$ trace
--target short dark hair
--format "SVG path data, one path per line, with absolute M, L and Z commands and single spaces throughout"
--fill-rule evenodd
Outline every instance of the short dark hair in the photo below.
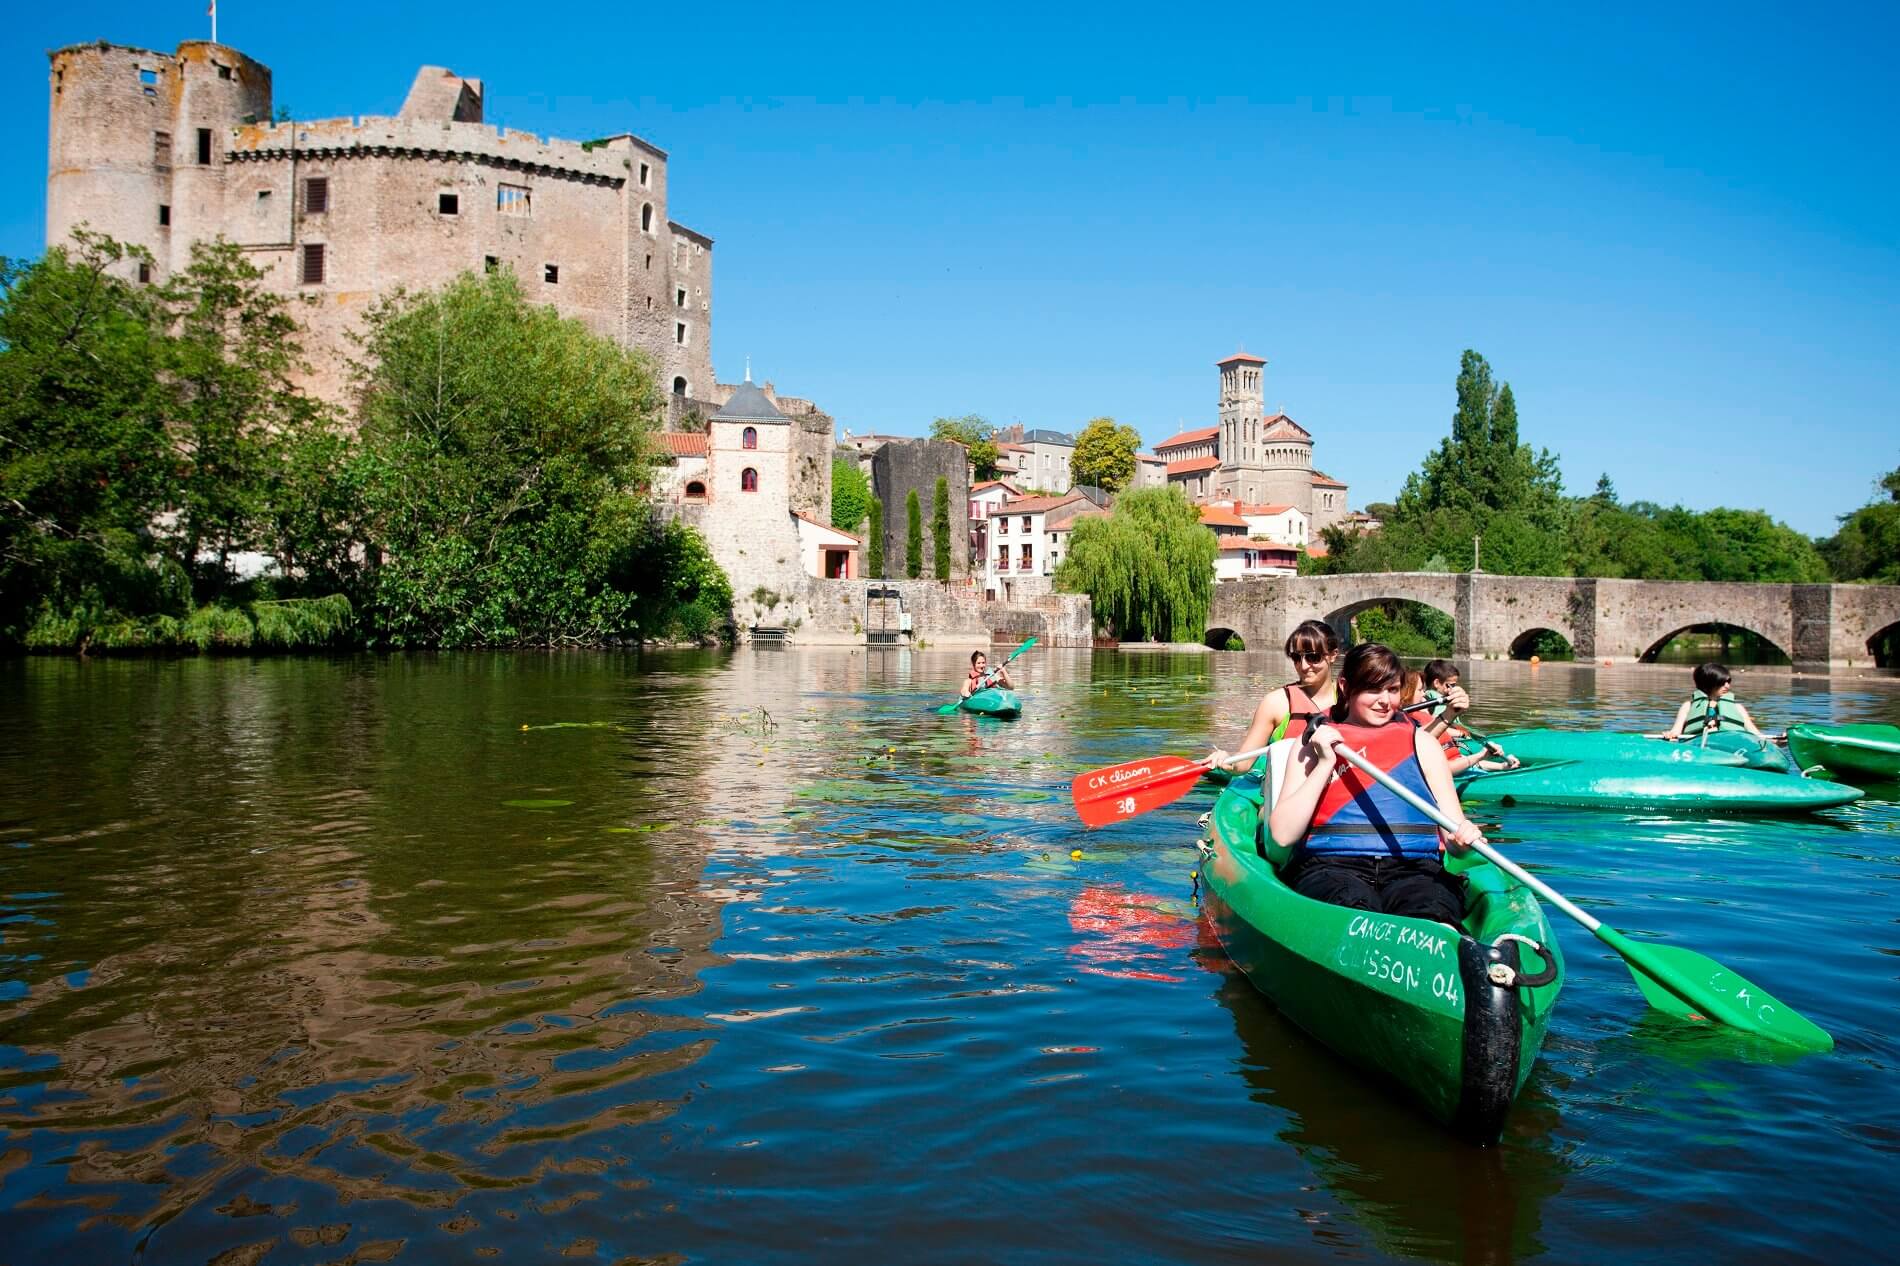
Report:
M 1288 657 L 1298 654 L 1311 655 L 1315 654 L 1332 655 L 1340 649 L 1340 640 L 1338 634 L 1331 626 L 1320 620 L 1309 619 L 1298 625 L 1289 635 L 1285 642 L 1284 651 Z
M 1452 677 L 1461 675 L 1459 669 L 1449 661 L 1444 659 L 1432 659 L 1422 670 L 1425 684 L 1430 687 L 1446 681 Z
M 1725 665 L 1714 662 L 1707 662 L 1697 666 L 1693 671 L 1693 678 L 1696 688 L 1706 695 L 1712 694 L 1714 690 L 1731 683 L 1731 672 Z
M 1331 709 L 1331 719 L 1336 722 L 1346 720 L 1352 695 L 1403 683 L 1404 669 L 1398 656 L 1390 648 L 1378 643 L 1360 643 L 1346 653 L 1339 676 L 1338 697 Z

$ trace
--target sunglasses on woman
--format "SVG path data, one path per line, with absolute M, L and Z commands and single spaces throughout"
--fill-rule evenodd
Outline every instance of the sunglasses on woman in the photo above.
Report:
M 1326 662 L 1329 657 L 1325 652 L 1312 653 L 1298 652 L 1292 652 L 1287 655 L 1290 662 L 1296 666 L 1312 665 L 1317 666 Z

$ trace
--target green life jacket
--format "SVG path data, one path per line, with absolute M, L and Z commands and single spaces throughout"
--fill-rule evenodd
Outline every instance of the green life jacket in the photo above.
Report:
M 1745 729 L 1742 709 L 1732 694 L 1725 694 L 1712 703 L 1705 693 L 1699 690 L 1692 695 L 1690 702 L 1690 714 L 1683 727 L 1683 738 L 1699 737 L 1705 730 L 1716 731 L 1724 728 Z

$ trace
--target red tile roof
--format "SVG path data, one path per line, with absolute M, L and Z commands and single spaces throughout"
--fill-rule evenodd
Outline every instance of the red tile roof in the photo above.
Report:
M 862 543 L 855 535 L 834 527 L 829 523 L 812 517 L 801 512 L 791 511 L 794 517 L 851 540 L 854 547 Z
M 1182 432 L 1155 445 L 1156 452 L 1160 453 L 1163 449 L 1197 443 L 1202 443 L 1217 438 L 1220 430 L 1217 426 Z
M 1192 474 L 1215 469 L 1220 465 L 1219 459 L 1215 457 L 1202 457 L 1168 462 L 1165 473 L 1170 477 L 1178 475 Z
M 1256 538 L 1234 537 L 1225 537 L 1218 542 L 1220 551 L 1253 550 L 1294 555 L 1298 553 L 1297 547 L 1278 542 Z
M 703 433 L 665 432 L 659 437 L 666 450 L 675 456 L 708 456 L 708 436 Z
M 1000 480 L 986 480 L 973 485 L 970 491 L 972 495 L 978 494 L 993 488 L 1002 488 L 1013 495 L 1020 495 L 1020 491 L 1006 481 Z
M 1344 488 L 1348 486 L 1315 469 L 1312 473 L 1311 484 L 1318 486 L 1323 486 Z
M 1206 505 L 1199 506 L 1201 522 L 1211 527 L 1232 527 L 1244 529 L 1248 527 L 1247 522 L 1232 511 L 1221 507 Z
M 1312 440 L 1311 433 L 1283 413 L 1267 420 L 1269 425 L 1262 435 L 1262 439 L 1269 441 L 1287 439 Z
M 1223 365 L 1239 361 L 1260 364 L 1267 364 L 1266 359 L 1243 351 L 1239 351 L 1218 361 L 1216 365 Z
M 1055 496 L 1029 497 L 1006 503 L 999 509 L 1001 514 L 1028 514 L 1043 513 L 1078 500 L 1087 500 L 1080 492 Z
M 1264 504 L 1262 505 L 1245 505 L 1239 508 L 1241 513 L 1259 516 L 1268 516 L 1280 514 L 1296 508 L 1286 504 Z
M 1328 557 L 1328 551 L 1324 543 L 1310 542 L 1305 547 L 1305 552 L 1308 557 L 1319 558 Z
M 1069 517 L 1059 524 L 1051 525 L 1046 529 L 1052 533 L 1066 532 L 1071 531 L 1076 523 L 1082 519 L 1100 517 L 1105 518 L 1110 516 L 1110 512 L 1098 507 L 1094 507 L 1082 510 Z

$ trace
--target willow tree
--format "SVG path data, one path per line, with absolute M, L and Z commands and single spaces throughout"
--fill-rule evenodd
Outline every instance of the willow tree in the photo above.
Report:
M 1126 640 L 1202 641 L 1213 594 L 1214 565 L 1218 550 L 1214 534 L 1201 523 L 1198 509 L 1175 487 L 1128 491 L 1117 498 L 1111 515 L 1081 518 L 1073 529 L 1069 552 L 1055 574 L 1058 589 L 1090 595 L 1096 627 Z

